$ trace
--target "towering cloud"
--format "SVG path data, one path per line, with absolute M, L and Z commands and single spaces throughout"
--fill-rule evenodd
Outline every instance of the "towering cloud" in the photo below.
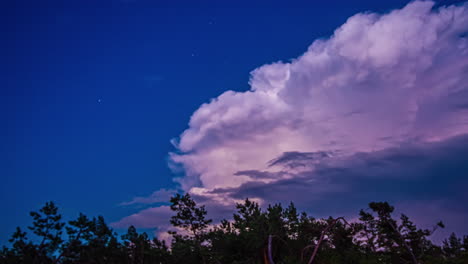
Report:
M 410 182 L 415 189 L 420 181 L 431 189 L 445 181 L 466 183 L 467 169 L 463 164 L 468 161 L 461 146 L 468 147 L 468 113 L 468 4 L 434 9 L 434 2 L 417 1 L 386 14 L 362 13 L 352 16 L 327 39 L 319 39 L 312 43 L 304 54 L 290 62 L 279 62 L 262 66 L 253 71 L 250 78 L 251 90 L 244 92 L 228 91 L 200 107 L 192 116 L 188 127 L 176 142 L 177 151 L 170 154 L 171 164 L 183 168 L 185 176 L 178 179 L 182 189 L 191 193 L 215 208 L 226 206 L 248 196 L 266 202 L 275 202 L 294 198 L 311 210 L 320 207 L 326 197 L 349 196 L 335 205 L 338 214 L 349 203 L 367 202 L 371 199 L 415 200 L 442 201 L 448 189 L 414 192 L 409 190 L 374 187 L 389 184 L 394 187 Z M 466 197 L 460 194 L 449 197 L 460 205 L 455 210 L 467 213 L 467 208 L 459 208 Z M 446 177 L 448 172 L 455 172 L 454 166 L 462 170 L 452 177 Z M 436 173 L 428 173 L 437 166 Z

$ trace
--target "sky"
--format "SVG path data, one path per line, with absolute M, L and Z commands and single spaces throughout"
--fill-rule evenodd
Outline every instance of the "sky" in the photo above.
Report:
M 61 1 L 18 1 L 1 1 L 0 18 L 3 40 L 0 44 L 2 84 L 0 90 L 0 199 L 0 243 L 4 243 L 17 226 L 27 226 L 30 222 L 29 212 L 51 200 L 57 203 L 67 220 L 82 212 L 91 216 L 103 215 L 116 230 L 123 230 L 130 225 L 162 235 L 167 229 L 170 215 L 167 201 L 175 192 L 190 192 L 197 202 L 206 204 L 211 217 L 217 220 L 231 216 L 235 203 L 249 197 L 262 204 L 294 201 L 299 208 L 317 216 L 344 215 L 351 218 L 370 201 L 386 199 L 426 228 L 440 219 L 447 223 L 445 234 L 452 231 L 468 234 L 468 229 L 463 223 L 468 217 L 468 81 L 468 5 L 462 1 L 232 1 L 147 1 L 143 0 Z

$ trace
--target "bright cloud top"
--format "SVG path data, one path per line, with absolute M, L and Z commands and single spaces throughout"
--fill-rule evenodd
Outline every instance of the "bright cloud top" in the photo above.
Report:
M 228 91 L 199 108 L 191 118 L 188 129 L 184 131 L 177 146 L 181 154 L 171 154 L 172 161 L 183 166 L 187 175 L 179 181 L 187 192 L 194 186 L 208 189 L 237 186 L 248 181 L 249 177 L 233 176 L 238 171 L 266 168 L 268 162 L 285 152 L 294 151 L 314 152 L 321 151 L 340 153 L 346 155 L 358 152 L 369 152 L 395 146 L 409 140 L 426 141 L 437 141 L 468 132 L 468 16 L 467 5 L 444 7 L 433 11 L 434 3 L 418 1 L 384 15 L 369 13 L 357 14 L 336 30 L 331 38 L 315 41 L 303 55 L 289 63 L 280 62 L 262 66 L 251 73 L 251 90 L 246 92 Z
M 228 217 L 233 203 L 246 197 L 272 203 L 289 199 L 315 209 L 314 202 L 326 199 L 337 211 L 358 203 L 360 208 L 373 199 L 388 199 L 397 196 L 405 200 L 434 199 L 445 205 L 444 194 L 451 190 L 450 186 L 466 186 L 466 180 L 459 181 L 461 175 L 466 172 L 466 151 L 458 146 L 466 146 L 468 137 L 468 4 L 434 9 L 434 2 L 413 2 L 388 14 L 360 13 L 349 18 L 330 38 L 315 40 L 305 53 L 289 63 L 279 62 L 265 65 L 251 72 L 250 90 L 245 92 L 228 91 L 203 105 L 192 115 L 188 129 L 183 132 L 176 144 L 177 153 L 170 153 L 171 165 L 180 166 L 186 174 L 178 180 L 183 191 L 190 192 L 196 200 L 207 205 L 208 211 L 220 217 Z M 465 170 L 442 180 L 445 167 L 462 166 Z M 119 222 L 139 224 L 134 222 L 155 209 L 145 210 Z M 396 187 L 409 183 L 405 181 L 414 176 L 410 183 L 418 192 Z M 127 204 L 139 203 L 159 196 L 158 192 L 147 199 L 140 197 Z M 453 201 L 468 200 L 466 195 L 451 195 Z M 442 189 L 425 188 L 435 181 Z M 462 202 L 457 210 L 466 213 L 468 209 Z M 379 187 L 381 189 L 369 190 L 369 186 L 392 186 L 396 188 Z M 336 199 L 338 193 L 345 198 Z

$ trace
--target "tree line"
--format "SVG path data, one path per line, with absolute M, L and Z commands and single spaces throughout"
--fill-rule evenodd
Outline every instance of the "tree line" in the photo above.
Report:
M 223 220 L 218 224 L 212 224 L 212 220 L 207 218 L 207 212 L 204 206 L 198 206 L 189 194 L 182 195 L 178 194 L 170 199 L 173 215 L 169 221 L 175 229 L 169 232 L 172 236 L 172 240 L 168 246 L 165 241 L 150 237 L 145 233 L 138 233 L 134 226 L 130 226 L 125 234 L 119 237 L 106 223 L 102 216 L 90 218 L 80 213 L 76 220 L 64 222 L 54 202 L 48 202 L 38 211 L 31 211 L 32 223 L 27 229 L 34 234 L 35 239 L 31 239 L 24 230 L 18 227 L 9 240 L 9 246 L 3 246 L 0 252 L 0 263 L 65 264 L 85 263 L 94 264 L 154 264 L 158 263 L 171 264 L 187 263 L 202 264 L 234 263 L 238 264 L 323 263 L 321 264 L 348 263 L 372 264 L 377 263 L 402 264 L 429 264 L 433 263 L 462 264 L 468 263 L 468 235 L 461 238 L 452 233 L 440 246 L 435 244 L 428 238 L 439 228 L 444 228 L 442 222 L 437 223 L 433 229 L 420 229 L 403 213 L 398 219 L 393 216 L 394 207 L 385 202 L 371 202 L 366 209 L 359 211 L 359 221 L 348 222 L 344 217 L 317 219 L 303 212 L 299 213 L 292 202 L 286 208 L 279 204 L 271 205 L 263 209 L 256 203 L 248 199 L 237 205 L 232 220 Z

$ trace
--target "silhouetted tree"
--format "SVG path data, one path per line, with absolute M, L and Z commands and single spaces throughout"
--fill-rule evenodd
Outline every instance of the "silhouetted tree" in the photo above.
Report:
M 170 222 L 173 226 L 183 229 L 184 231 L 190 235 L 182 234 L 178 234 L 177 231 L 170 231 L 174 238 L 172 249 L 176 263 L 187 263 L 188 260 L 191 263 L 208 263 L 209 257 L 209 251 L 203 243 L 207 240 L 206 231 L 208 226 L 212 221 L 211 219 L 207 219 L 206 216 L 207 212 L 204 206 L 197 206 L 195 202 L 188 193 L 184 195 L 177 194 L 170 199 L 171 204 L 169 208 L 177 214 L 171 217 Z
M 153 264 L 158 263 L 171 264 L 188 263 L 217 264 L 221 263 L 248 264 L 254 263 L 275 264 L 320 263 L 325 264 L 399 264 L 404 263 L 423 264 L 468 264 L 468 236 L 461 238 L 452 233 L 440 246 L 432 243 L 428 238 L 437 228 L 430 230 L 419 228 L 403 213 L 398 220 L 393 217 L 394 207 L 385 202 L 373 202 L 369 204 L 369 209 L 360 211 L 359 221 L 349 223 L 343 218 L 316 219 L 303 212 L 299 214 L 293 203 L 284 209 L 280 204 L 270 205 L 263 211 L 257 203 L 248 199 L 238 204 L 232 220 L 222 220 L 219 224 L 213 225 L 204 206 L 198 206 L 189 194 L 173 196 L 170 201 L 174 216 L 169 220 L 177 230 L 169 232 L 173 237 L 170 247 L 156 238 L 150 239 L 146 233 L 140 233 L 131 225 L 120 240 L 117 235 L 106 223 L 103 217 L 99 216 L 91 219 L 80 213 L 78 217 L 64 225 L 55 203 L 49 202 L 37 212 L 30 212 L 34 222 L 29 228 L 35 236 L 32 240 L 19 226 L 9 240 L 10 247 L 3 246 L 0 252 L 0 264 L 83 264 Z M 61 238 L 64 226 L 66 231 L 65 238 Z M 443 223 L 438 223 L 436 227 L 443 227 Z
M 33 222 L 32 226 L 28 227 L 36 235 L 40 238 L 41 242 L 36 246 L 35 251 L 35 255 L 33 260 L 33 264 L 45 263 L 49 263 L 53 258 L 53 254 L 58 250 L 60 245 L 63 241 L 61 237 L 63 228 L 65 224 L 61 220 L 62 216 L 58 213 L 58 209 L 56 205 L 52 202 L 48 202 L 37 212 L 33 211 L 29 213 L 33 217 Z

